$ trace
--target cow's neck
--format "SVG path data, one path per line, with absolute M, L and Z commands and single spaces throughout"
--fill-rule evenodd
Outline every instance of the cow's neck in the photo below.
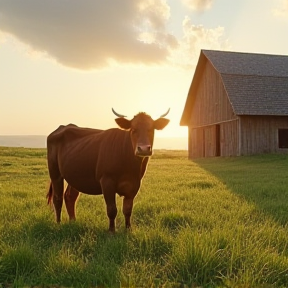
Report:
M 149 161 L 150 157 L 139 157 L 135 156 L 140 159 L 138 160 L 140 165 L 139 164 L 140 172 L 140 179 L 142 179 L 145 173 L 147 166 L 147 165 Z

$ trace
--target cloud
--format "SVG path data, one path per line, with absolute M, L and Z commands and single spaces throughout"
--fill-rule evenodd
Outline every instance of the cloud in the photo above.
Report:
M 86 70 L 105 67 L 112 63 L 153 64 L 168 64 L 191 69 L 192 65 L 196 63 L 201 49 L 219 49 L 224 50 L 229 48 L 228 42 L 224 40 L 224 27 L 218 27 L 211 29 L 207 29 L 201 25 L 193 25 L 189 17 L 185 17 L 182 23 L 182 30 L 183 36 L 178 39 L 167 30 L 170 19 L 170 8 L 165 0 L 107 0 L 103 1 L 87 0 L 0 0 L 0 36 L 6 34 L 11 35 L 27 45 L 29 55 L 35 55 L 44 54 L 65 66 Z M 194 3 L 200 10 L 211 6 L 212 0 L 198 1 L 190 0 L 190 4 Z
M 272 11 L 275 16 L 279 17 L 283 17 L 288 18 L 288 0 L 282 0 L 282 3 L 280 7 L 278 7 Z
M 170 15 L 170 9 L 165 0 L 107 0 L 103 1 L 87 0 L 0 0 L 0 31 L 10 34 L 26 44 L 32 49 L 44 53 L 64 65 L 81 69 L 99 68 L 107 65 L 111 62 L 130 63 L 159 63 L 165 61 L 170 51 L 177 47 L 177 39 L 167 32 L 166 28 Z
M 182 3 L 187 7 L 190 9 L 198 11 L 202 11 L 210 9 L 212 5 L 213 0 L 182 0 Z
M 176 65 L 184 68 L 191 69 L 192 66 L 196 64 L 198 59 L 199 55 L 201 49 L 224 50 L 227 50 L 231 48 L 228 40 L 224 38 L 224 33 L 225 31 L 223 27 L 217 27 L 212 29 L 208 29 L 201 25 L 193 25 L 190 18 L 186 16 L 182 23 L 183 36 L 179 43 L 178 49 L 171 51 L 171 55 L 169 57 L 170 61 Z

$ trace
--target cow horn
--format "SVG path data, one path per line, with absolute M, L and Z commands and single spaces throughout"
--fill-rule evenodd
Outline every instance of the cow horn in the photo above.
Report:
M 163 118 L 164 117 L 169 113 L 170 109 L 170 107 L 167 112 L 160 116 L 160 118 Z
M 127 116 L 119 114 L 112 108 L 112 112 L 118 117 L 122 118 L 127 117 Z

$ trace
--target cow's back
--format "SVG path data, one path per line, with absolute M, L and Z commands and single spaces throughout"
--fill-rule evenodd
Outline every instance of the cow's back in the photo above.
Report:
M 92 194 L 101 194 L 99 191 L 95 193 L 95 187 L 99 190 L 99 186 L 95 180 L 95 163 L 97 162 L 97 158 L 101 137 L 94 137 L 98 134 L 103 133 L 103 130 L 76 127 L 78 126 L 71 124 L 65 126 L 62 125 L 47 137 L 47 152 L 49 173 L 51 178 L 63 177 L 67 182 L 80 191 L 88 190 L 85 193 Z
M 135 160 L 130 139 L 129 132 L 114 128 L 106 130 L 101 130 L 86 128 L 80 128 L 74 125 L 61 126 L 48 136 L 47 144 L 48 154 L 48 163 L 50 175 L 53 178 L 53 171 L 57 171 L 71 186 L 82 192 L 89 194 L 101 194 L 100 179 L 104 175 L 112 174 L 115 179 L 121 174 L 136 174 L 137 169 L 134 162 Z

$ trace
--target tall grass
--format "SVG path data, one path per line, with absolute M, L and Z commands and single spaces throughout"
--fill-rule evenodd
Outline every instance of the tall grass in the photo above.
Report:
M 156 151 L 149 164 L 140 192 L 136 198 L 132 218 L 133 232 L 127 232 L 124 228 L 124 220 L 121 211 L 121 197 L 116 198 L 119 211 L 117 218 L 117 230 L 114 236 L 108 233 L 108 221 L 102 196 L 81 195 L 77 205 L 77 222 L 69 223 L 66 211 L 63 208 L 63 222 L 59 225 L 55 223 L 53 211 L 46 204 L 45 196 L 49 178 L 47 173 L 46 154 L 45 149 L 4 148 L 0 147 L 0 192 L 1 198 L 0 221 L 0 287 L 161 287 L 288 287 L 288 231 L 287 227 L 288 213 L 288 177 L 288 156 L 278 155 L 266 155 L 250 157 L 200 159 L 196 161 L 189 161 L 185 151 Z

